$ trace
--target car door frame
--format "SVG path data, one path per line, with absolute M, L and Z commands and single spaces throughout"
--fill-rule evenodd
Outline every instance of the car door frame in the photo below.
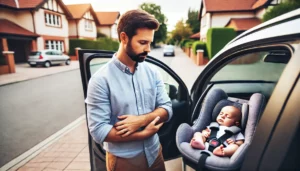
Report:
M 191 103 L 188 88 L 179 76 L 168 66 L 155 58 L 148 56 L 146 59 L 146 61 L 159 67 L 169 74 L 179 85 L 178 95 L 176 99 L 172 100 L 173 110 L 173 116 L 169 122 L 170 123 L 165 123 L 158 133 L 159 134 L 161 143 L 163 147 L 163 154 L 166 159 L 172 159 L 180 156 L 180 154 L 175 142 L 175 136 L 177 128 L 176 125 L 183 123 L 189 122 L 191 116 L 190 111 L 190 105 Z M 89 66 L 90 62 L 97 53 L 107 57 L 107 58 L 111 58 L 113 51 L 88 50 L 79 50 L 79 60 L 80 70 L 84 95 L 85 99 L 87 95 L 87 90 L 88 82 L 91 77 L 91 74 Z M 90 157 L 90 162 L 92 170 L 97 166 L 95 166 L 94 157 L 95 155 L 104 162 L 104 156 L 100 156 L 97 154 L 99 152 L 105 155 L 104 150 L 101 146 L 93 141 L 88 130 L 88 138 Z M 173 122 L 174 114 L 175 112 L 179 113 L 185 112 L 185 115 L 177 116 L 183 119 L 177 119 Z M 174 111 L 174 104 L 178 104 L 180 109 L 183 111 Z M 174 142 L 170 143 L 171 141 L 169 136 L 171 131 L 174 136 Z M 92 142 L 98 147 L 98 152 L 93 151 L 97 149 L 93 149 L 92 150 L 93 146 Z M 167 142 L 162 142 L 162 139 L 166 139 Z M 87 122 L 87 127 L 89 131 L 89 129 Z M 85 105 L 85 111 L 86 109 L 86 103 Z M 173 154 L 168 154 L 171 152 Z M 182 103 L 180 104 L 181 99 Z

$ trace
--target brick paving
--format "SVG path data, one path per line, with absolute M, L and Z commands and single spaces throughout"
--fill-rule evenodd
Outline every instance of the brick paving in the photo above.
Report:
M 70 171 L 74 170 L 79 171 L 86 171 L 90 170 L 90 166 L 88 144 L 87 131 L 86 122 L 82 122 L 79 126 L 62 137 L 57 141 L 52 144 L 24 165 L 17 169 L 19 171 Z

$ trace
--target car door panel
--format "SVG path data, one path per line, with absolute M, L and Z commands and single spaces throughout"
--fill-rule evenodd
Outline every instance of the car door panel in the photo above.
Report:
M 155 59 L 156 58 L 148 57 L 147 56 L 146 61 L 162 69 L 172 77 L 179 85 L 176 98 L 171 100 L 172 102 L 173 116 L 169 122 L 165 123 L 158 133 L 163 150 L 163 154 L 165 159 L 166 160 L 177 157 L 180 154 L 176 146 L 175 137 L 176 132 L 179 125 L 184 122 L 187 122 L 190 117 L 189 108 L 190 100 L 188 91 L 186 86 L 183 81 L 179 78 L 175 72 L 162 62 Z M 86 99 L 86 95 L 88 82 L 92 74 L 91 71 L 94 70 L 92 64 L 90 67 L 91 60 L 102 58 L 111 58 L 114 52 L 106 51 L 84 50 L 79 50 L 79 58 L 81 74 L 82 81 L 84 92 L 84 96 Z M 104 144 L 97 144 L 92 138 L 89 133 L 89 146 L 90 152 L 91 166 L 92 170 L 98 170 L 105 169 L 105 150 L 102 148 Z
M 286 103 L 285 107 L 281 113 L 280 119 L 277 123 L 276 127 L 273 132 L 272 138 L 269 141 L 269 143 L 266 149 L 263 157 L 261 161 L 261 165 L 258 170 L 279 170 L 281 164 L 284 160 L 287 155 L 289 148 L 293 142 L 294 138 L 296 135 L 299 128 L 300 106 L 297 102 L 299 100 L 300 90 L 300 83 L 299 78 L 296 84 L 291 93 L 291 95 Z M 294 150 L 299 152 L 299 146 L 293 146 Z M 289 160 L 295 160 L 300 157 L 293 156 L 295 157 Z M 299 170 L 299 168 L 294 170 Z
M 264 162 L 267 156 L 271 157 L 277 149 L 275 148 L 270 148 L 269 145 L 276 143 L 284 143 L 281 141 L 285 141 L 282 136 L 286 134 L 277 134 L 281 136 L 281 138 L 279 142 L 275 140 L 272 142 L 273 136 L 278 125 L 281 121 L 283 114 L 290 97 L 289 97 L 293 90 L 299 78 L 300 66 L 299 67 L 300 59 L 300 53 L 299 48 L 292 57 L 282 74 L 274 90 L 264 111 L 257 127 L 256 132 L 257 132 L 254 136 L 253 141 L 246 155 L 245 161 L 243 165 L 242 170 L 264 170 L 259 168 L 263 165 L 262 168 L 268 167 Z M 267 150 L 273 150 L 273 153 L 271 153 Z M 296 93 L 298 98 L 300 93 Z M 282 148 L 288 146 L 280 146 Z M 265 161 L 267 164 L 270 161 Z M 298 119 L 298 125 L 299 123 L 299 117 Z

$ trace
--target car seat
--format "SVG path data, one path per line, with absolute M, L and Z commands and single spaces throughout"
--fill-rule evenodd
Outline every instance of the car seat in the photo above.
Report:
M 229 170 L 238 170 L 241 166 L 247 150 L 252 140 L 258 121 L 263 110 L 265 105 L 265 98 L 262 94 L 258 93 L 253 94 L 249 100 L 250 101 L 241 99 L 228 97 L 224 91 L 220 89 L 214 89 L 209 92 L 205 98 L 201 108 L 200 113 L 197 119 L 192 126 L 191 126 L 186 123 L 181 124 L 178 128 L 176 134 L 176 144 L 179 150 L 182 155 L 183 161 L 183 170 L 185 170 L 185 166 L 188 165 L 194 169 L 199 170 L 218 170 L 222 171 Z M 216 156 L 211 152 L 207 150 L 203 150 L 195 149 L 191 147 L 190 142 L 195 132 L 201 131 L 207 127 L 211 122 L 215 122 L 217 116 L 223 107 L 228 105 L 232 105 L 239 108 L 242 113 L 241 123 L 240 127 L 243 134 L 245 138 L 244 142 L 231 157 L 222 157 Z

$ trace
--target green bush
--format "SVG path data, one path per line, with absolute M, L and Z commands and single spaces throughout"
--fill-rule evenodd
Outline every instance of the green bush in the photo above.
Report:
M 204 50 L 204 56 L 207 57 L 207 52 L 206 43 L 201 41 L 195 41 L 192 45 L 192 50 L 195 55 L 197 54 L 197 50 L 202 49 L 200 50 Z
M 281 15 L 285 13 L 289 12 L 298 8 L 300 8 L 300 1 L 292 1 L 290 2 L 285 2 L 281 3 L 278 5 L 270 9 L 265 13 L 263 17 L 263 21 L 266 21 Z
M 216 54 L 230 41 L 236 36 L 236 33 L 234 29 L 232 28 L 210 28 L 207 33 L 207 42 L 206 46 L 209 59 L 212 59 L 214 56 Z
M 120 43 L 109 38 L 99 38 L 95 41 L 91 40 L 77 39 L 70 39 L 69 42 L 69 55 L 75 55 L 75 49 L 76 47 L 80 47 L 82 49 L 90 49 L 105 50 L 109 50 L 116 51 L 118 48 L 119 44 Z
M 181 47 L 185 47 L 186 42 L 195 41 L 191 39 L 182 39 L 180 43 L 180 47 L 183 48 Z
M 187 48 L 188 48 L 192 47 L 193 41 L 188 41 L 190 42 L 186 42 L 184 46 Z

